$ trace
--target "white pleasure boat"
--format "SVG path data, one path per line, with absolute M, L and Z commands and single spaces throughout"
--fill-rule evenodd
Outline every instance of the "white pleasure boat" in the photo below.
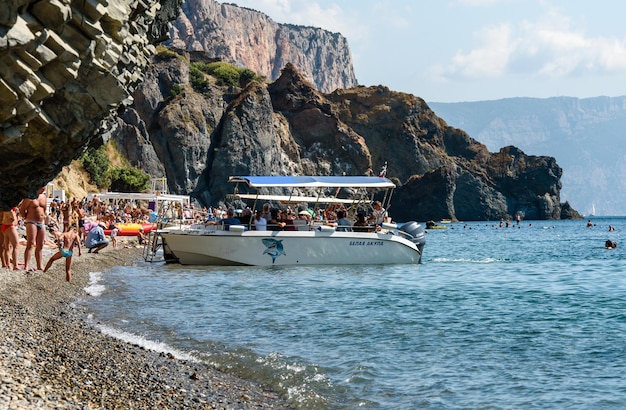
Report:
M 367 264 L 409 264 L 420 263 L 425 241 L 423 226 L 413 221 L 400 225 L 390 222 L 372 226 L 368 229 L 352 227 L 345 228 L 333 226 L 324 221 L 303 221 L 294 230 L 257 231 L 252 224 L 231 225 L 207 224 L 173 227 L 159 231 L 163 241 L 163 247 L 166 259 L 188 265 L 341 265 Z M 387 178 L 359 176 L 244 176 L 228 178 L 230 182 L 236 183 L 234 194 L 230 199 L 254 201 L 253 209 L 267 202 L 284 204 L 306 204 L 310 207 L 319 208 L 323 205 L 340 204 L 352 217 L 359 210 L 370 210 L 373 192 L 385 192 L 382 207 L 388 207 L 395 184 Z M 263 193 L 271 190 L 292 191 L 289 195 L 276 195 Z M 351 194 L 346 197 L 341 197 L 340 192 Z

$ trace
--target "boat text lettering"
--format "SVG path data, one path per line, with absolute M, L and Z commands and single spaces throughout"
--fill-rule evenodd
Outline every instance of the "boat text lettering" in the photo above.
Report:
M 349 244 L 349 246 L 383 246 L 383 241 L 350 241 Z

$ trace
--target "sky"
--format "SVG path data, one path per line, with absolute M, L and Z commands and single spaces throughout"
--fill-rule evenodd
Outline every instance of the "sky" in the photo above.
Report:
M 342 34 L 348 40 L 358 83 L 366 86 L 382 84 L 395 91 L 407 92 L 431 102 L 449 102 L 478 101 L 517 97 L 547 98 L 556 96 L 587 97 L 626 95 L 626 1 L 611 0 L 309 0 L 231 0 L 227 2 L 262 12 L 277 22 L 319 27 Z

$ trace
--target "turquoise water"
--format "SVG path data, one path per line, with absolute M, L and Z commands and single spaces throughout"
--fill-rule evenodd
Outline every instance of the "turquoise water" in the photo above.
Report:
M 267 268 L 204 268 L 142 263 L 134 267 L 120 267 L 98 276 L 99 296 L 86 300 L 94 319 L 109 333 L 186 357 L 209 362 L 222 369 L 269 384 L 301 409 L 408 409 L 511 409 L 530 408 L 553 409 L 626 409 L 626 266 L 621 238 L 626 230 L 626 218 L 595 218 L 595 228 L 585 228 L 585 221 L 526 221 L 508 228 L 498 228 L 497 223 L 452 223 L 448 229 L 428 232 L 423 265 Z M 604 249 L 606 238 L 618 242 L 617 250 Z M 617 229 L 608 233 L 609 223 Z

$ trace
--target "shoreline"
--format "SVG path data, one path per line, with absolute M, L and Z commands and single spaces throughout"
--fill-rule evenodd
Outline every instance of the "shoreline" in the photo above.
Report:
M 72 282 L 65 282 L 64 260 L 55 261 L 48 273 L 27 274 L 23 271 L 11 271 L 0 269 L 0 400 L 0 408 L 23 409 L 39 408 L 88 409 L 146 409 L 151 408 L 244 409 L 254 408 L 281 409 L 293 408 L 275 392 L 253 381 L 241 379 L 215 369 L 204 363 L 176 359 L 172 354 L 156 352 L 106 335 L 87 322 L 83 311 L 75 305 L 76 298 L 91 297 L 84 289 L 89 285 L 89 272 L 105 272 L 114 266 L 131 265 L 141 259 L 141 248 L 113 248 L 107 247 L 98 254 L 88 254 L 85 249 L 81 257 L 73 257 Z M 44 253 L 44 263 L 51 256 Z M 20 247 L 21 258 L 24 247 Z

